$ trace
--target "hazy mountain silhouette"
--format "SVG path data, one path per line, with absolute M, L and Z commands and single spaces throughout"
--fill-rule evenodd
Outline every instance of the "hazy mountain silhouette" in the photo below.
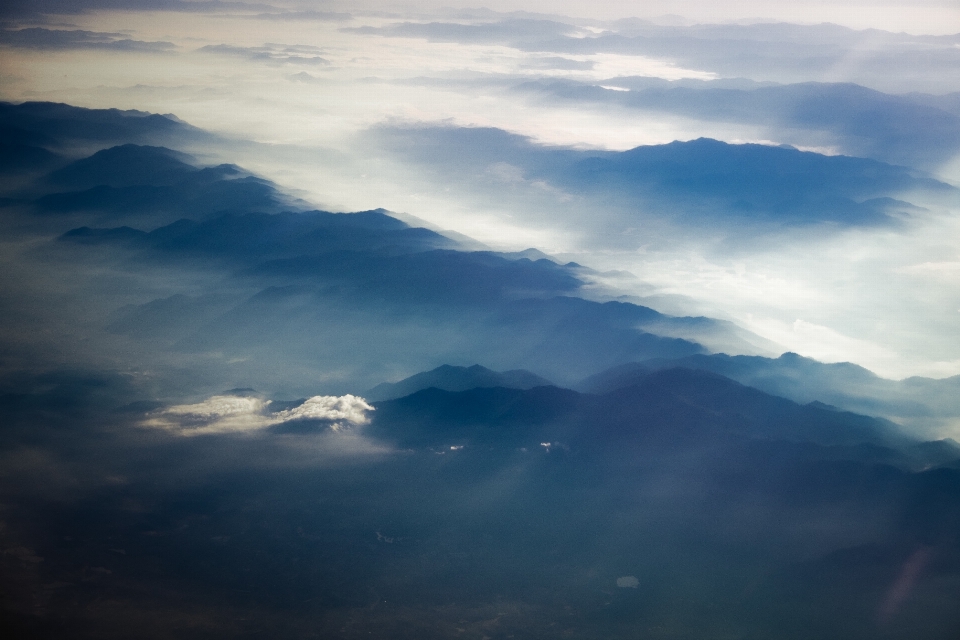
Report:
M 850 83 L 805 83 L 769 86 L 743 81 L 739 87 L 732 81 L 665 80 L 646 77 L 616 77 L 593 83 L 564 80 L 536 80 L 517 85 L 515 91 L 567 101 L 586 101 L 620 105 L 633 109 L 662 111 L 710 121 L 747 123 L 768 126 L 777 131 L 805 130 L 808 144 L 836 147 L 845 154 L 931 170 L 936 170 L 960 149 L 960 115 L 950 97 L 924 94 L 891 95 Z M 602 87 L 621 87 L 630 91 L 611 91 Z
M 37 213 L 96 223 L 119 221 L 155 226 L 186 217 L 201 221 L 224 211 L 245 212 L 279 212 L 294 207 L 299 203 L 279 192 L 270 182 L 254 176 L 234 165 L 224 164 L 212 167 L 198 168 L 189 163 L 191 157 L 167 148 L 132 145 L 128 144 L 101 150 L 91 156 L 71 163 L 51 173 L 43 186 L 48 193 L 36 199 L 32 206 Z
M 42 146 L 51 142 L 50 138 L 38 132 L 25 130 L 17 127 L 11 126 L 0 120 L 0 174 L 16 174 L 42 170 L 63 162 L 62 158 L 57 154 Z
M 231 213 L 200 221 L 183 219 L 147 232 L 130 235 L 129 248 L 162 254 L 223 259 L 249 267 L 260 264 L 263 259 L 288 259 L 346 251 L 377 253 L 411 253 L 458 246 L 454 242 L 430 230 L 413 228 L 379 210 L 344 214 L 317 211 L 270 213 Z M 63 242 L 106 243 L 118 237 L 108 229 L 81 227 L 70 231 L 62 237 Z M 277 270 L 289 265 L 272 264 L 261 268 Z
M 818 401 L 853 411 L 885 416 L 916 428 L 933 430 L 952 421 L 960 412 L 960 377 L 937 379 L 915 377 L 900 381 L 884 379 L 857 365 L 850 363 L 823 363 L 791 353 L 786 353 L 777 358 L 719 354 L 699 354 L 676 360 L 652 360 L 624 364 L 588 377 L 576 385 L 577 389 L 594 393 L 603 393 L 632 385 L 652 371 L 679 366 L 714 372 L 750 386 L 803 403 Z
M 801 405 L 740 384 L 723 376 L 691 369 L 675 368 L 649 372 L 634 379 L 632 384 L 598 396 L 545 386 L 532 389 L 479 388 L 457 393 L 433 388 L 423 390 L 401 399 L 380 402 L 371 433 L 396 439 L 401 445 L 442 445 L 451 438 L 479 439 L 486 443 L 522 441 L 531 446 L 555 440 L 588 447 L 603 443 L 624 443 L 684 446 L 695 441 L 702 443 L 733 436 L 850 447 L 869 445 L 899 450 L 919 443 L 888 421 L 845 412 L 816 403 Z
M 381 383 L 364 394 L 365 398 L 372 401 L 388 400 L 403 397 L 424 389 L 435 388 L 446 391 L 464 391 L 475 388 L 498 387 L 521 389 L 552 385 L 549 381 L 526 370 L 517 370 L 497 372 L 478 365 L 463 367 L 448 365 L 443 365 L 430 371 L 416 374 L 394 383 Z
M 211 213 L 212 208 L 236 202 L 238 207 L 275 209 L 278 196 L 270 184 L 260 183 L 262 198 L 244 196 L 244 179 L 231 178 L 229 165 L 198 170 L 162 149 L 127 146 L 103 151 L 57 172 L 52 179 L 104 182 L 116 161 L 135 156 L 127 176 L 114 176 L 115 184 L 150 181 L 175 184 L 94 187 L 86 191 L 45 195 L 36 202 L 37 210 L 106 222 L 114 212 L 137 227 L 148 219 L 155 222 L 186 211 L 194 219 L 182 219 L 147 232 L 128 224 L 122 227 L 81 226 L 61 236 L 61 245 L 96 248 L 99 256 L 141 269 L 147 266 L 229 270 L 234 284 L 254 290 L 229 302 L 218 290 L 176 296 L 118 310 L 110 326 L 113 331 L 133 336 L 151 336 L 179 350 L 250 348 L 254 344 L 270 352 L 259 357 L 341 361 L 348 356 L 375 382 L 384 378 L 368 368 L 368 357 L 405 372 L 437 359 L 476 360 L 482 358 L 503 370 L 529 366 L 569 381 L 602 367 L 636 358 L 675 357 L 703 351 L 689 322 L 626 303 L 596 303 L 574 297 L 583 283 L 579 264 L 560 264 L 531 251 L 512 254 L 460 250 L 460 244 L 435 232 L 405 224 L 381 210 L 346 214 L 312 211 L 272 213 Z M 340 326 L 343 321 L 370 332 L 359 343 L 344 342 L 334 357 L 328 344 L 311 342 L 308 337 L 320 327 Z M 395 316 L 431 319 L 422 325 L 405 321 L 400 327 L 409 334 L 400 342 L 375 327 Z M 429 338 L 438 332 L 458 331 L 462 336 L 454 345 Z M 726 332 L 720 324 L 702 318 L 696 326 L 707 333 Z
M 703 352 L 699 337 L 755 351 L 735 330 L 711 319 L 672 318 L 635 304 L 590 302 L 576 297 L 588 273 L 576 264 L 563 265 L 536 253 L 503 254 L 462 250 L 459 243 L 427 229 L 411 227 L 380 210 L 347 215 L 289 210 L 286 197 L 272 185 L 232 165 L 196 168 L 188 156 L 166 148 L 123 142 L 120 146 L 103 149 L 52 172 L 44 184 L 47 192 L 32 203 L 38 228 L 69 230 L 58 245 L 88 248 L 82 255 L 155 275 L 170 269 L 219 269 L 231 284 L 171 293 L 115 310 L 108 325 L 114 333 L 153 340 L 182 351 L 263 349 L 258 357 L 339 362 L 354 357 L 369 386 L 396 372 L 416 371 L 443 361 L 482 361 L 500 370 L 524 368 L 566 384 L 610 366 L 643 359 L 683 357 Z M 675 203 L 687 196 L 705 205 L 721 201 L 762 217 L 775 210 L 782 217 L 804 214 L 812 196 L 878 211 L 898 204 L 888 199 L 857 201 L 882 184 L 891 189 L 928 183 L 904 169 L 857 158 L 836 158 L 756 145 L 730 145 L 708 140 L 640 148 L 621 153 L 544 148 L 520 137 L 489 129 L 424 129 L 416 135 L 439 138 L 436 159 L 451 167 L 472 162 L 485 166 L 506 154 L 530 168 L 532 176 L 562 178 L 574 189 L 606 193 L 605 198 L 664 197 Z M 16 126 L 30 125 L 17 140 L 55 147 L 64 136 L 92 140 L 109 130 L 133 137 L 183 128 L 173 119 L 155 120 L 141 113 L 91 112 L 62 105 L 6 105 L 4 112 Z M 308 339 L 321 325 L 341 332 L 353 322 L 358 338 L 335 347 Z M 374 330 L 389 317 L 406 337 Z M 464 137 L 478 153 L 448 155 Z M 377 338 L 360 340 L 360 326 Z M 379 358 L 386 369 L 369 368 Z
M 340 326 L 350 336 L 362 326 L 368 332 L 337 347 L 356 364 L 370 358 L 407 371 L 436 359 L 484 360 L 504 370 L 527 366 L 569 381 L 602 367 L 640 357 L 675 357 L 703 351 L 693 341 L 656 335 L 658 330 L 671 326 L 672 318 L 630 303 L 598 303 L 574 297 L 582 285 L 577 268 L 545 259 L 509 258 L 490 252 L 456 251 L 456 243 L 429 230 L 412 228 L 380 211 L 345 214 L 318 212 L 271 214 L 229 214 L 198 223 L 184 220 L 148 233 L 129 228 L 99 229 L 82 227 L 63 235 L 61 244 L 88 246 L 136 266 L 176 264 L 233 269 L 233 281 L 261 292 L 223 307 L 222 295 L 214 289 L 199 297 L 176 298 L 177 315 L 170 317 L 162 300 L 123 310 L 112 327 L 130 335 L 178 335 L 177 348 L 190 350 L 272 344 L 289 358 L 333 358 L 320 354 L 334 345 L 310 339 L 320 327 Z M 392 331 L 377 330 L 377 326 L 403 319 Z M 458 334 L 454 341 L 436 339 L 436 335 Z M 214 319 L 208 315 L 213 307 L 222 309 Z M 393 331 L 408 333 L 398 342 Z
M 189 163 L 191 158 L 184 154 L 162 147 L 126 144 L 99 151 L 88 157 L 74 162 L 51 173 L 48 179 L 58 187 L 79 190 L 98 186 L 125 187 L 143 185 L 161 186 L 181 182 L 199 171 Z
M 490 179 L 490 167 L 506 163 L 526 181 L 544 181 L 560 191 L 589 199 L 603 219 L 614 225 L 636 217 L 636 211 L 649 211 L 684 222 L 702 221 L 711 225 L 738 224 L 751 221 L 765 225 L 804 225 L 829 222 L 845 225 L 871 225 L 889 223 L 920 210 L 915 205 L 897 198 L 904 192 L 922 192 L 927 199 L 955 201 L 957 189 L 907 168 L 864 158 L 824 155 L 792 148 L 753 144 L 734 144 L 703 138 L 687 142 L 642 146 L 624 152 L 594 151 L 544 147 L 521 136 L 490 128 L 423 127 L 413 129 L 383 128 L 374 133 L 383 144 L 402 157 L 431 166 L 447 177 L 473 184 L 478 190 L 504 188 Z
M 585 159 L 563 172 L 559 182 L 577 185 L 586 191 L 606 190 L 643 197 L 645 191 L 677 202 L 700 206 L 699 215 L 709 216 L 709 206 L 717 201 L 723 213 L 751 217 L 771 217 L 782 221 L 803 222 L 834 221 L 846 224 L 879 223 L 900 206 L 909 210 L 911 205 L 882 197 L 891 193 L 918 187 L 951 192 L 951 186 L 930 179 L 915 178 L 905 169 L 870 160 L 841 156 L 824 156 L 795 149 L 752 144 L 734 145 L 708 139 L 699 140 L 641 147 L 610 157 Z
M 184 123 L 171 115 L 162 115 L 132 110 L 104 109 L 89 109 L 53 102 L 26 102 L 18 104 L 0 102 L 0 120 L 6 125 L 43 138 L 41 146 L 55 152 L 58 148 L 73 152 L 78 149 L 87 149 L 124 144 L 174 144 L 189 139 L 201 139 L 210 134 Z

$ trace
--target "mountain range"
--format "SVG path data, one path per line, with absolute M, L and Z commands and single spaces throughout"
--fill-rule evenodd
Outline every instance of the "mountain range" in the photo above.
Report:
M 227 637 L 268 632 L 279 637 L 428 637 L 715 638 L 948 638 L 960 625 L 954 596 L 960 576 L 960 445 L 942 435 L 959 414 L 955 379 L 886 381 L 851 363 L 825 364 L 790 353 L 774 357 L 712 353 L 706 345 L 719 339 L 755 354 L 747 332 L 712 318 L 673 316 L 602 294 L 594 270 L 535 251 L 496 253 L 381 209 L 345 213 L 319 210 L 235 164 L 204 165 L 176 142 L 205 134 L 167 116 L 30 103 L 0 106 L 0 124 L 16 134 L 3 148 L 4 334 L 0 339 L 1 626 L 19 637 L 127 637 L 133 627 L 160 637 Z M 537 179 L 562 181 L 585 198 L 618 183 L 625 198 L 685 200 L 691 215 L 707 216 L 707 202 L 747 219 L 775 219 L 784 224 L 892 225 L 909 206 L 889 194 L 915 188 L 950 194 L 952 188 L 910 170 L 872 160 L 704 140 L 610 152 L 546 149 L 500 130 L 380 131 L 420 143 L 432 136 L 492 140 L 487 156 L 448 159 L 451 175 L 508 157 Z
M 671 223 L 735 233 L 746 224 L 752 232 L 822 225 L 838 228 L 890 225 L 959 199 L 956 188 L 917 169 L 861 157 L 817 153 L 785 145 L 733 144 L 706 138 L 637 147 L 624 151 L 585 150 L 541 145 L 532 140 L 495 128 L 438 126 L 396 127 L 379 127 L 371 136 L 401 159 L 421 165 L 468 190 L 486 203 L 510 196 L 534 206 L 536 190 L 546 185 L 559 196 L 555 208 L 568 201 L 577 202 L 571 216 L 588 209 L 602 229 L 634 229 L 640 224 Z M 580 224 L 591 228 L 591 221 L 580 218 Z

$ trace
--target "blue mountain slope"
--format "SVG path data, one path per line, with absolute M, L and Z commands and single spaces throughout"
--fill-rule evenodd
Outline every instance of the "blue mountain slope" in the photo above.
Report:
M 44 193 L 32 203 L 33 211 L 44 216 L 56 216 L 71 221 L 98 224 L 122 222 L 153 227 L 187 217 L 196 220 L 203 220 L 226 211 L 278 212 L 296 207 L 299 203 L 278 191 L 272 183 L 252 175 L 236 166 L 227 164 L 201 168 L 193 165 L 189 156 L 167 148 L 127 144 L 102 150 L 51 172 L 39 186 Z
M 913 177 L 907 170 L 863 159 L 840 156 L 825 156 L 793 149 L 750 144 L 734 145 L 707 139 L 638 148 L 613 156 L 585 159 L 562 172 L 556 181 L 580 191 L 597 194 L 613 193 L 628 199 L 650 199 L 677 210 L 694 206 L 698 217 L 726 216 L 768 219 L 795 224 L 830 221 L 848 225 L 875 224 L 889 220 L 889 214 L 900 208 L 909 210 L 912 206 L 883 196 L 921 186 L 944 191 L 951 190 L 947 185 Z
M 447 391 L 465 391 L 469 389 L 485 387 L 498 387 L 524 389 L 551 385 L 549 381 L 526 370 L 517 370 L 497 372 L 478 365 L 463 367 L 444 365 L 430 371 L 419 373 L 394 383 L 381 383 L 364 394 L 365 398 L 372 401 L 390 400 L 408 395 L 427 388 L 435 388 Z
M 615 104 L 631 109 L 660 111 L 709 121 L 732 122 L 771 127 L 773 137 L 786 135 L 805 141 L 808 146 L 831 146 L 846 154 L 935 171 L 960 150 L 960 117 L 950 107 L 949 97 L 920 94 L 911 96 L 891 95 L 850 83 L 805 83 L 771 86 L 756 85 L 741 87 L 726 86 L 721 82 L 695 81 L 669 81 L 644 77 L 617 77 L 594 84 L 565 80 L 535 81 L 520 84 L 513 90 L 539 99 Z M 630 91 L 612 91 L 602 87 L 620 87 Z
M 447 179 L 461 181 L 482 193 L 504 187 L 491 181 L 490 167 L 506 163 L 530 182 L 543 181 L 563 193 L 574 194 L 596 209 L 598 216 L 616 226 L 636 218 L 638 210 L 688 223 L 699 221 L 730 227 L 747 223 L 780 226 L 808 225 L 828 222 L 846 226 L 885 224 L 920 210 L 912 204 L 899 199 L 905 193 L 923 192 L 929 199 L 955 202 L 960 196 L 955 188 L 902 167 L 862 158 L 824 155 L 788 148 L 751 144 L 731 144 L 709 139 L 645 146 L 622 152 L 587 151 L 539 146 L 525 138 L 493 129 L 436 128 L 382 129 L 375 133 L 380 142 L 402 157 L 430 166 Z
M 923 432 L 927 430 L 934 432 L 953 423 L 960 414 L 960 377 L 942 379 L 914 378 L 898 381 L 881 378 L 864 368 L 850 363 L 823 363 L 791 353 L 786 353 L 777 358 L 750 356 L 730 356 L 725 354 L 695 355 L 676 360 L 653 360 L 625 364 L 596 374 L 581 381 L 575 388 L 588 392 L 601 393 L 629 386 L 653 371 L 679 366 L 713 372 L 753 387 L 803 403 L 820 402 L 850 410 L 888 417 Z
M 411 227 L 380 210 L 348 214 L 322 212 L 230 213 L 198 220 L 183 219 L 147 232 L 127 227 L 78 227 L 61 236 L 60 247 L 89 248 L 82 255 L 123 263 L 132 271 L 189 268 L 222 270 L 229 277 L 232 303 L 216 287 L 120 309 L 110 325 L 112 331 L 157 340 L 180 350 L 239 349 L 276 363 L 284 358 L 305 365 L 364 371 L 369 386 L 385 378 L 384 370 L 411 371 L 438 360 L 485 361 L 502 370 L 529 367 L 568 382 L 599 368 L 637 358 L 682 356 L 703 351 L 694 341 L 656 335 L 673 320 L 644 307 L 622 303 L 599 304 L 575 297 L 583 284 L 579 265 L 562 265 L 545 258 L 459 250 L 459 244 L 432 231 Z M 231 185 L 239 181 L 194 180 L 207 170 L 189 172 L 190 179 L 169 187 L 175 193 L 213 194 L 221 183 Z M 343 336 L 336 341 L 314 340 L 317 333 Z M 58 195 L 41 197 L 40 204 L 48 207 Z M 143 215 L 159 218 L 148 208 Z
M 590 393 L 605 393 L 628 386 L 653 371 L 679 366 L 713 372 L 755 386 L 767 386 L 764 382 L 778 377 L 785 382 L 792 380 L 796 382 L 806 379 L 819 378 L 829 386 L 845 380 L 851 387 L 876 383 L 882 379 L 863 367 L 849 363 L 825 364 L 810 358 L 805 358 L 794 353 L 786 353 L 775 359 L 753 356 L 731 356 L 724 354 L 699 355 L 677 360 L 653 360 L 626 364 L 593 375 L 580 382 L 577 388 Z
M 730 436 L 847 447 L 870 445 L 898 451 L 906 457 L 920 455 L 915 446 L 919 442 L 888 421 L 836 410 L 815 404 L 801 405 L 740 384 L 723 376 L 689 369 L 675 368 L 651 372 L 635 378 L 632 385 L 600 395 L 585 395 L 550 387 L 531 389 L 475 389 L 457 394 L 432 388 L 401 399 L 379 403 L 372 433 L 395 438 L 401 443 L 440 446 L 452 438 L 455 444 L 492 442 L 532 446 L 544 441 L 559 441 L 574 446 L 628 446 L 691 447 L 712 446 Z
M 939 95 L 934 95 L 923 93 L 916 92 L 905 94 L 904 97 L 919 104 L 930 106 L 955 115 L 960 116 L 960 92 L 956 92 Z
M 410 227 L 380 211 L 340 214 L 320 211 L 274 213 L 229 213 L 202 221 L 183 219 L 138 236 L 138 242 L 127 246 L 134 249 L 162 254 L 225 260 L 250 269 L 265 259 L 302 258 L 340 251 L 382 252 L 408 253 L 455 247 L 456 243 L 432 231 Z M 61 238 L 65 241 L 96 242 L 106 230 L 86 227 L 72 230 Z M 284 264 L 273 267 L 282 272 Z M 289 271 L 294 272 L 297 268 L 290 266 Z
M 25 130 L 8 124 L 0 119 L 0 175 L 9 175 L 40 171 L 62 163 L 63 159 L 56 153 L 43 146 L 48 145 L 53 141 L 49 137 L 38 132 Z
M 131 222 L 152 226 L 188 216 L 201 220 L 226 211 L 281 211 L 290 208 L 291 204 L 266 181 L 252 176 L 244 176 L 233 167 L 216 167 L 198 172 L 176 186 L 161 186 L 141 185 L 116 188 L 108 186 L 99 186 L 81 191 L 53 193 L 38 198 L 34 203 L 35 211 L 41 215 L 62 217 L 97 224 Z M 210 180 L 212 174 L 224 175 L 224 179 Z
M 43 102 L 26 102 L 18 104 L 0 101 L 0 123 L 44 136 L 47 140 L 45 146 L 54 146 L 67 149 L 112 146 L 118 144 L 169 144 L 188 139 L 201 139 L 208 134 L 169 115 L 162 115 L 132 110 L 104 109 L 87 109 L 59 103 Z
M 89 157 L 74 162 L 51 173 L 47 180 L 61 189 L 81 190 L 99 186 L 124 187 L 143 185 L 157 186 L 174 184 L 188 179 L 199 170 L 190 163 L 191 158 L 185 154 L 163 147 L 126 144 L 98 151 Z
M 76 227 L 62 237 L 60 246 L 81 249 L 66 259 L 101 260 L 153 279 L 168 271 L 196 269 L 221 273 L 226 280 L 186 291 L 175 290 L 116 310 L 109 325 L 111 331 L 188 351 L 219 349 L 244 362 L 251 353 L 275 363 L 286 357 L 307 367 L 324 366 L 363 372 L 366 387 L 394 373 L 426 368 L 440 361 L 482 361 L 500 369 L 530 368 L 566 384 L 602 368 L 639 359 L 680 357 L 703 352 L 695 336 L 710 320 L 673 319 L 637 305 L 615 303 L 600 304 L 576 298 L 584 281 L 577 265 L 560 265 L 544 257 L 460 251 L 457 243 L 428 230 L 410 227 L 382 211 L 342 214 L 281 211 L 282 197 L 273 186 L 230 165 L 199 169 L 186 156 L 164 148 L 127 144 L 99 151 L 52 173 L 48 184 L 83 190 L 49 193 L 33 202 L 39 227 Z M 734 147 L 710 141 L 640 149 L 623 154 L 545 149 L 517 136 L 486 129 L 443 129 L 437 157 L 453 168 L 465 155 L 451 152 L 463 135 L 483 152 L 469 160 L 484 166 L 507 151 L 547 176 L 581 171 L 586 162 L 607 162 L 606 173 L 644 188 L 666 190 L 673 166 L 707 166 L 681 187 L 698 196 L 697 183 L 733 199 L 728 179 L 713 179 L 710 172 L 759 173 L 769 169 L 764 157 L 738 169 L 725 164 L 732 152 L 754 155 L 772 150 Z M 858 185 L 821 179 L 819 188 L 841 191 Z M 878 176 L 891 183 L 905 175 L 889 168 Z M 351 336 L 342 341 L 314 340 L 318 334 Z M 824 160 L 812 154 L 799 154 L 815 168 Z M 773 149 L 777 156 L 794 157 L 799 151 Z M 94 113 L 105 118 L 141 117 Z
M 219 269 L 229 274 L 230 290 L 246 291 L 227 301 L 218 287 L 123 308 L 112 320 L 111 331 L 153 340 L 189 352 L 216 349 L 265 361 L 364 372 L 355 383 L 366 389 L 386 377 L 385 370 L 411 371 L 438 360 L 485 361 L 503 371 L 528 367 L 565 382 L 607 366 L 639 358 L 683 356 L 703 351 L 696 342 L 656 335 L 656 327 L 669 325 L 672 319 L 647 308 L 626 303 L 597 303 L 575 297 L 582 285 L 578 267 L 547 260 L 456 250 L 458 244 L 429 230 L 412 228 L 380 211 L 341 214 L 314 212 L 273 214 L 228 214 L 197 223 L 186 219 L 147 233 L 131 228 L 76 228 L 61 237 L 62 248 L 95 249 L 100 259 L 119 261 L 132 271 L 178 268 Z M 339 335 L 336 341 L 315 339 L 319 335 Z

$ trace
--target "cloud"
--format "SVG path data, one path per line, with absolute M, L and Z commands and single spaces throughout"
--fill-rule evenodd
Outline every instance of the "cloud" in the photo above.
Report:
M 304 71 L 300 71 L 300 72 L 287 76 L 287 79 L 293 82 L 306 83 L 311 83 L 324 82 L 320 77 L 312 75 Z
M 960 261 L 927 261 L 921 263 L 900 268 L 899 271 L 903 273 L 935 276 L 940 278 L 956 280 L 960 279 Z
M 255 431 L 270 425 L 269 417 L 264 414 L 267 403 L 256 397 L 214 396 L 200 403 L 187 405 L 176 405 L 160 411 L 154 416 L 143 422 L 144 426 L 159 428 L 187 435 Z
M 548 20 L 518 19 L 474 24 L 467 24 L 448 22 L 431 22 L 427 23 L 407 22 L 394 23 L 383 27 L 373 27 L 343 28 L 342 32 L 391 37 L 419 38 L 434 42 L 454 42 L 464 44 L 507 44 L 518 47 L 522 44 L 572 34 L 580 35 L 583 29 L 569 24 Z
M 616 579 L 616 584 L 618 588 L 632 588 L 636 589 L 639 585 L 639 581 L 636 577 L 631 575 L 632 576 L 626 576 L 620 577 Z
M 175 405 L 152 413 L 141 424 L 146 427 L 162 429 L 186 436 L 233 433 L 248 433 L 295 421 L 322 421 L 334 432 L 367 424 L 369 420 L 367 413 L 375 409 L 362 398 L 350 394 L 342 396 L 315 396 L 294 407 L 275 412 L 271 411 L 271 402 L 255 397 L 231 395 L 217 395 L 195 404 Z
M 96 49 L 126 52 L 142 52 L 159 53 L 171 51 L 176 48 L 173 43 L 164 41 L 144 41 L 130 39 L 119 33 L 100 32 L 81 30 L 60 30 L 40 28 L 27 28 L 15 30 L 0 30 L 0 44 L 18 48 L 44 50 Z
M 532 58 L 520 65 L 520 69 L 547 70 L 574 71 L 589 71 L 595 68 L 596 62 L 591 60 L 578 60 L 556 56 L 550 56 L 539 58 Z
M 278 21 L 318 21 L 345 22 L 354 18 L 350 13 L 325 11 L 307 10 L 305 11 L 292 11 L 263 13 L 252 16 L 252 19 Z
M 323 50 L 317 47 L 306 45 L 284 45 L 267 43 L 260 47 L 241 47 L 224 44 L 204 46 L 198 50 L 202 52 L 241 57 L 252 60 L 280 63 L 291 63 L 321 65 L 329 65 L 330 61 L 319 55 Z
M 542 100 L 575 103 L 593 108 L 603 105 L 615 105 L 649 117 L 650 112 L 670 113 L 706 121 L 761 125 L 768 128 L 768 137 L 794 146 L 838 148 L 843 153 L 934 170 L 960 151 L 960 116 L 937 106 L 948 106 L 949 101 L 925 94 L 909 96 L 891 95 L 849 83 L 808 83 L 768 86 L 740 81 L 702 81 L 689 79 L 670 82 L 652 77 L 622 77 L 603 80 L 600 84 L 563 79 L 529 81 L 515 86 L 512 91 Z
M 783 82 L 825 81 L 830 82 L 854 82 L 885 91 L 898 92 L 913 90 L 939 93 L 960 88 L 956 83 L 943 85 L 943 74 L 957 65 L 960 55 L 956 36 L 910 36 L 876 31 L 860 32 L 833 25 L 803 26 L 799 25 L 762 24 L 758 25 L 708 25 L 693 27 L 650 27 L 631 34 L 626 28 L 618 33 L 607 32 L 594 37 L 559 37 L 552 41 L 538 41 L 521 44 L 520 49 L 572 55 L 611 53 L 667 59 L 680 66 L 708 71 L 730 78 L 742 77 Z
M 346 426 L 367 424 L 368 420 L 367 413 L 375 409 L 362 398 L 350 394 L 343 396 L 316 396 L 309 399 L 299 406 L 274 414 L 281 423 L 294 420 L 317 420 L 330 421 L 332 429 L 339 430 Z
M 219 0 L 9 0 L 0 5 L 0 16 L 25 17 L 47 15 L 72 15 L 100 11 L 169 11 L 194 13 L 236 10 L 267 10 L 273 8 L 268 5 L 240 2 L 226 2 Z
M 800 352 L 823 362 L 843 362 L 848 360 L 852 352 L 859 355 L 858 361 L 865 363 L 873 370 L 883 370 L 888 368 L 887 363 L 896 361 L 897 354 L 890 349 L 869 341 L 845 335 L 834 329 L 798 318 L 791 323 L 783 322 L 775 319 L 750 316 L 745 320 L 749 328 L 759 335 L 775 341 L 793 351 Z
M 399 22 L 378 27 L 345 28 L 340 31 L 368 35 L 421 39 L 438 43 L 479 44 L 509 46 L 520 51 L 578 56 L 613 55 L 629 58 L 649 58 L 683 68 L 726 77 L 783 82 L 852 82 L 891 92 L 924 91 L 935 93 L 960 89 L 949 73 L 960 63 L 960 36 L 917 36 L 873 30 L 859 31 L 834 24 L 804 25 L 777 23 L 741 24 L 703 24 L 691 26 L 660 25 L 644 20 L 624 20 L 608 24 L 605 30 L 580 27 L 552 20 L 506 19 L 495 22 Z

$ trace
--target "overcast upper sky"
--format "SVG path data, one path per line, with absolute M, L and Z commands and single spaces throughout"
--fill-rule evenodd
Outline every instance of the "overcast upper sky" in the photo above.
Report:
M 574 189 L 523 157 L 471 144 L 454 149 L 463 157 L 490 159 L 479 167 L 442 163 L 415 144 L 398 149 L 393 132 L 431 127 L 487 127 L 514 134 L 533 146 L 608 151 L 708 137 L 732 143 L 784 144 L 830 156 L 844 153 L 903 166 L 948 185 L 960 185 L 960 9 L 955 2 L 667 2 L 501 1 L 400 3 L 276 3 L 92 0 L 5 2 L 0 40 L 0 100 L 43 100 L 167 113 L 232 140 L 259 143 L 190 150 L 202 159 L 234 161 L 333 211 L 382 207 L 414 215 L 499 248 L 536 247 L 602 270 L 627 270 L 635 276 L 606 279 L 605 284 L 674 312 L 693 312 L 730 319 L 789 349 L 828 361 L 852 360 L 890 377 L 960 375 L 960 224 L 953 194 L 920 190 L 882 194 L 915 206 L 895 224 L 845 226 L 828 223 L 776 229 L 735 221 L 677 219 L 673 213 L 626 204 Z M 857 84 L 828 90 L 786 87 L 809 82 Z
M 633 17 L 645 18 L 667 16 L 699 22 L 774 20 L 801 23 L 831 22 L 859 29 L 872 28 L 920 34 L 948 34 L 956 32 L 957 4 L 948 0 L 848 0 L 844 2 L 813 0 L 786 2 L 774 0 L 742 0 L 735 3 L 706 2 L 702 0 L 610 0 L 600 3 L 581 0 L 491 0 L 481 4 L 470 0 L 428 0 L 385 2 L 315 2 L 300 0 L 267 2 L 214 0 L 11 0 L 5 3 L 5 14 L 15 16 L 46 14 L 68 15 L 88 11 L 107 10 L 232 11 L 249 6 L 253 11 L 280 9 L 337 13 L 372 11 L 409 15 L 436 12 L 446 9 L 472 9 L 480 7 L 502 12 L 523 11 L 605 20 Z

